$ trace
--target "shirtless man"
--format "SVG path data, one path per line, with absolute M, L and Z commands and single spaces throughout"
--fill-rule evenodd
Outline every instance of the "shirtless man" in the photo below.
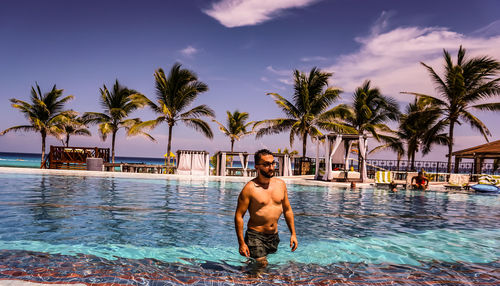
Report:
M 238 200 L 237 208 L 235 214 L 235 228 L 239 245 L 239 253 L 243 256 L 254 258 L 261 268 L 267 266 L 267 261 L 266 256 L 277 251 L 279 241 L 277 225 L 279 218 L 283 212 L 285 219 L 291 233 L 290 242 L 291 251 L 295 251 L 298 245 L 294 224 L 294 218 L 292 209 L 288 199 L 287 191 L 285 183 L 281 179 L 273 178 L 275 165 L 274 158 L 272 154 L 269 150 L 263 149 L 256 152 L 255 157 L 255 167 L 257 171 L 257 177 L 246 184 L 240 194 Z M 250 215 L 245 236 L 243 234 L 244 222 L 243 218 L 247 210 Z

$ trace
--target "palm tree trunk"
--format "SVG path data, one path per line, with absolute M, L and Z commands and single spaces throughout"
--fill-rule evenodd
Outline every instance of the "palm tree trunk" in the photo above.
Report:
M 69 134 L 70 133 L 66 134 L 66 142 L 65 140 L 66 147 L 69 147 L 69 141 L 70 135 Z
M 44 168 L 46 167 L 42 164 L 44 164 L 45 156 L 45 152 L 46 138 L 46 134 L 43 132 L 41 132 L 42 142 L 42 151 L 41 160 L 41 164 L 40 168 Z
M 453 149 L 453 145 L 454 127 L 455 122 L 454 120 L 450 120 L 449 134 L 448 151 L 448 152 L 447 173 L 451 173 L 452 155 Z
M 173 124 L 169 124 L 168 138 L 167 151 L 167 164 L 170 165 L 170 158 L 171 148 L 171 144 L 172 134 Z
M 415 151 L 412 151 L 411 156 L 411 170 L 414 171 L 415 171 Z
M 116 131 L 113 131 L 112 136 L 112 162 L 114 165 L 115 161 L 115 143 Z M 114 172 L 114 167 L 112 169 Z
M 234 139 L 231 139 L 231 153 L 233 152 L 234 148 Z M 231 160 L 230 165 L 232 169 L 233 166 L 233 155 L 231 155 Z M 241 162 L 242 164 L 244 163 L 242 162 Z
M 307 157 L 306 156 L 306 152 L 307 138 L 307 132 L 304 132 L 303 137 L 303 158 Z

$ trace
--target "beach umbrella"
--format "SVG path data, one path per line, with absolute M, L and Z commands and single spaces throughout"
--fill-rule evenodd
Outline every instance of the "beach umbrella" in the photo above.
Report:
M 168 152 L 164 154 L 165 161 L 165 165 L 167 165 L 167 162 Z M 175 157 L 175 153 L 174 155 L 171 151 L 170 154 L 170 158 L 174 159 Z

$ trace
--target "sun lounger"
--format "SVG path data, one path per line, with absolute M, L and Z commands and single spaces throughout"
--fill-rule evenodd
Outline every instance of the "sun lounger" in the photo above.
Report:
M 500 187 L 500 175 L 482 175 L 479 177 L 478 184 L 483 184 L 494 185 L 498 187 Z
M 387 187 L 392 184 L 391 183 L 393 180 L 393 176 L 392 172 L 388 171 L 377 171 L 375 175 L 375 185 L 378 187 Z
M 459 190 L 464 189 L 468 189 L 469 187 L 469 182 L 470 176 L 466 174 L 450 174 L 449 181 L 448 179 L 448 184 L 444 186 L 447 189 L 457 189 Z

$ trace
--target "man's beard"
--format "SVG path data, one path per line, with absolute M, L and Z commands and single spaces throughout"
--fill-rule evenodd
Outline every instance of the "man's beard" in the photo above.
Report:
M 265 172 L 261 171 L 262 176 L 266 177 L 267 178 L 272 178 L 274 175 L 274 169 L 273 171 Z

